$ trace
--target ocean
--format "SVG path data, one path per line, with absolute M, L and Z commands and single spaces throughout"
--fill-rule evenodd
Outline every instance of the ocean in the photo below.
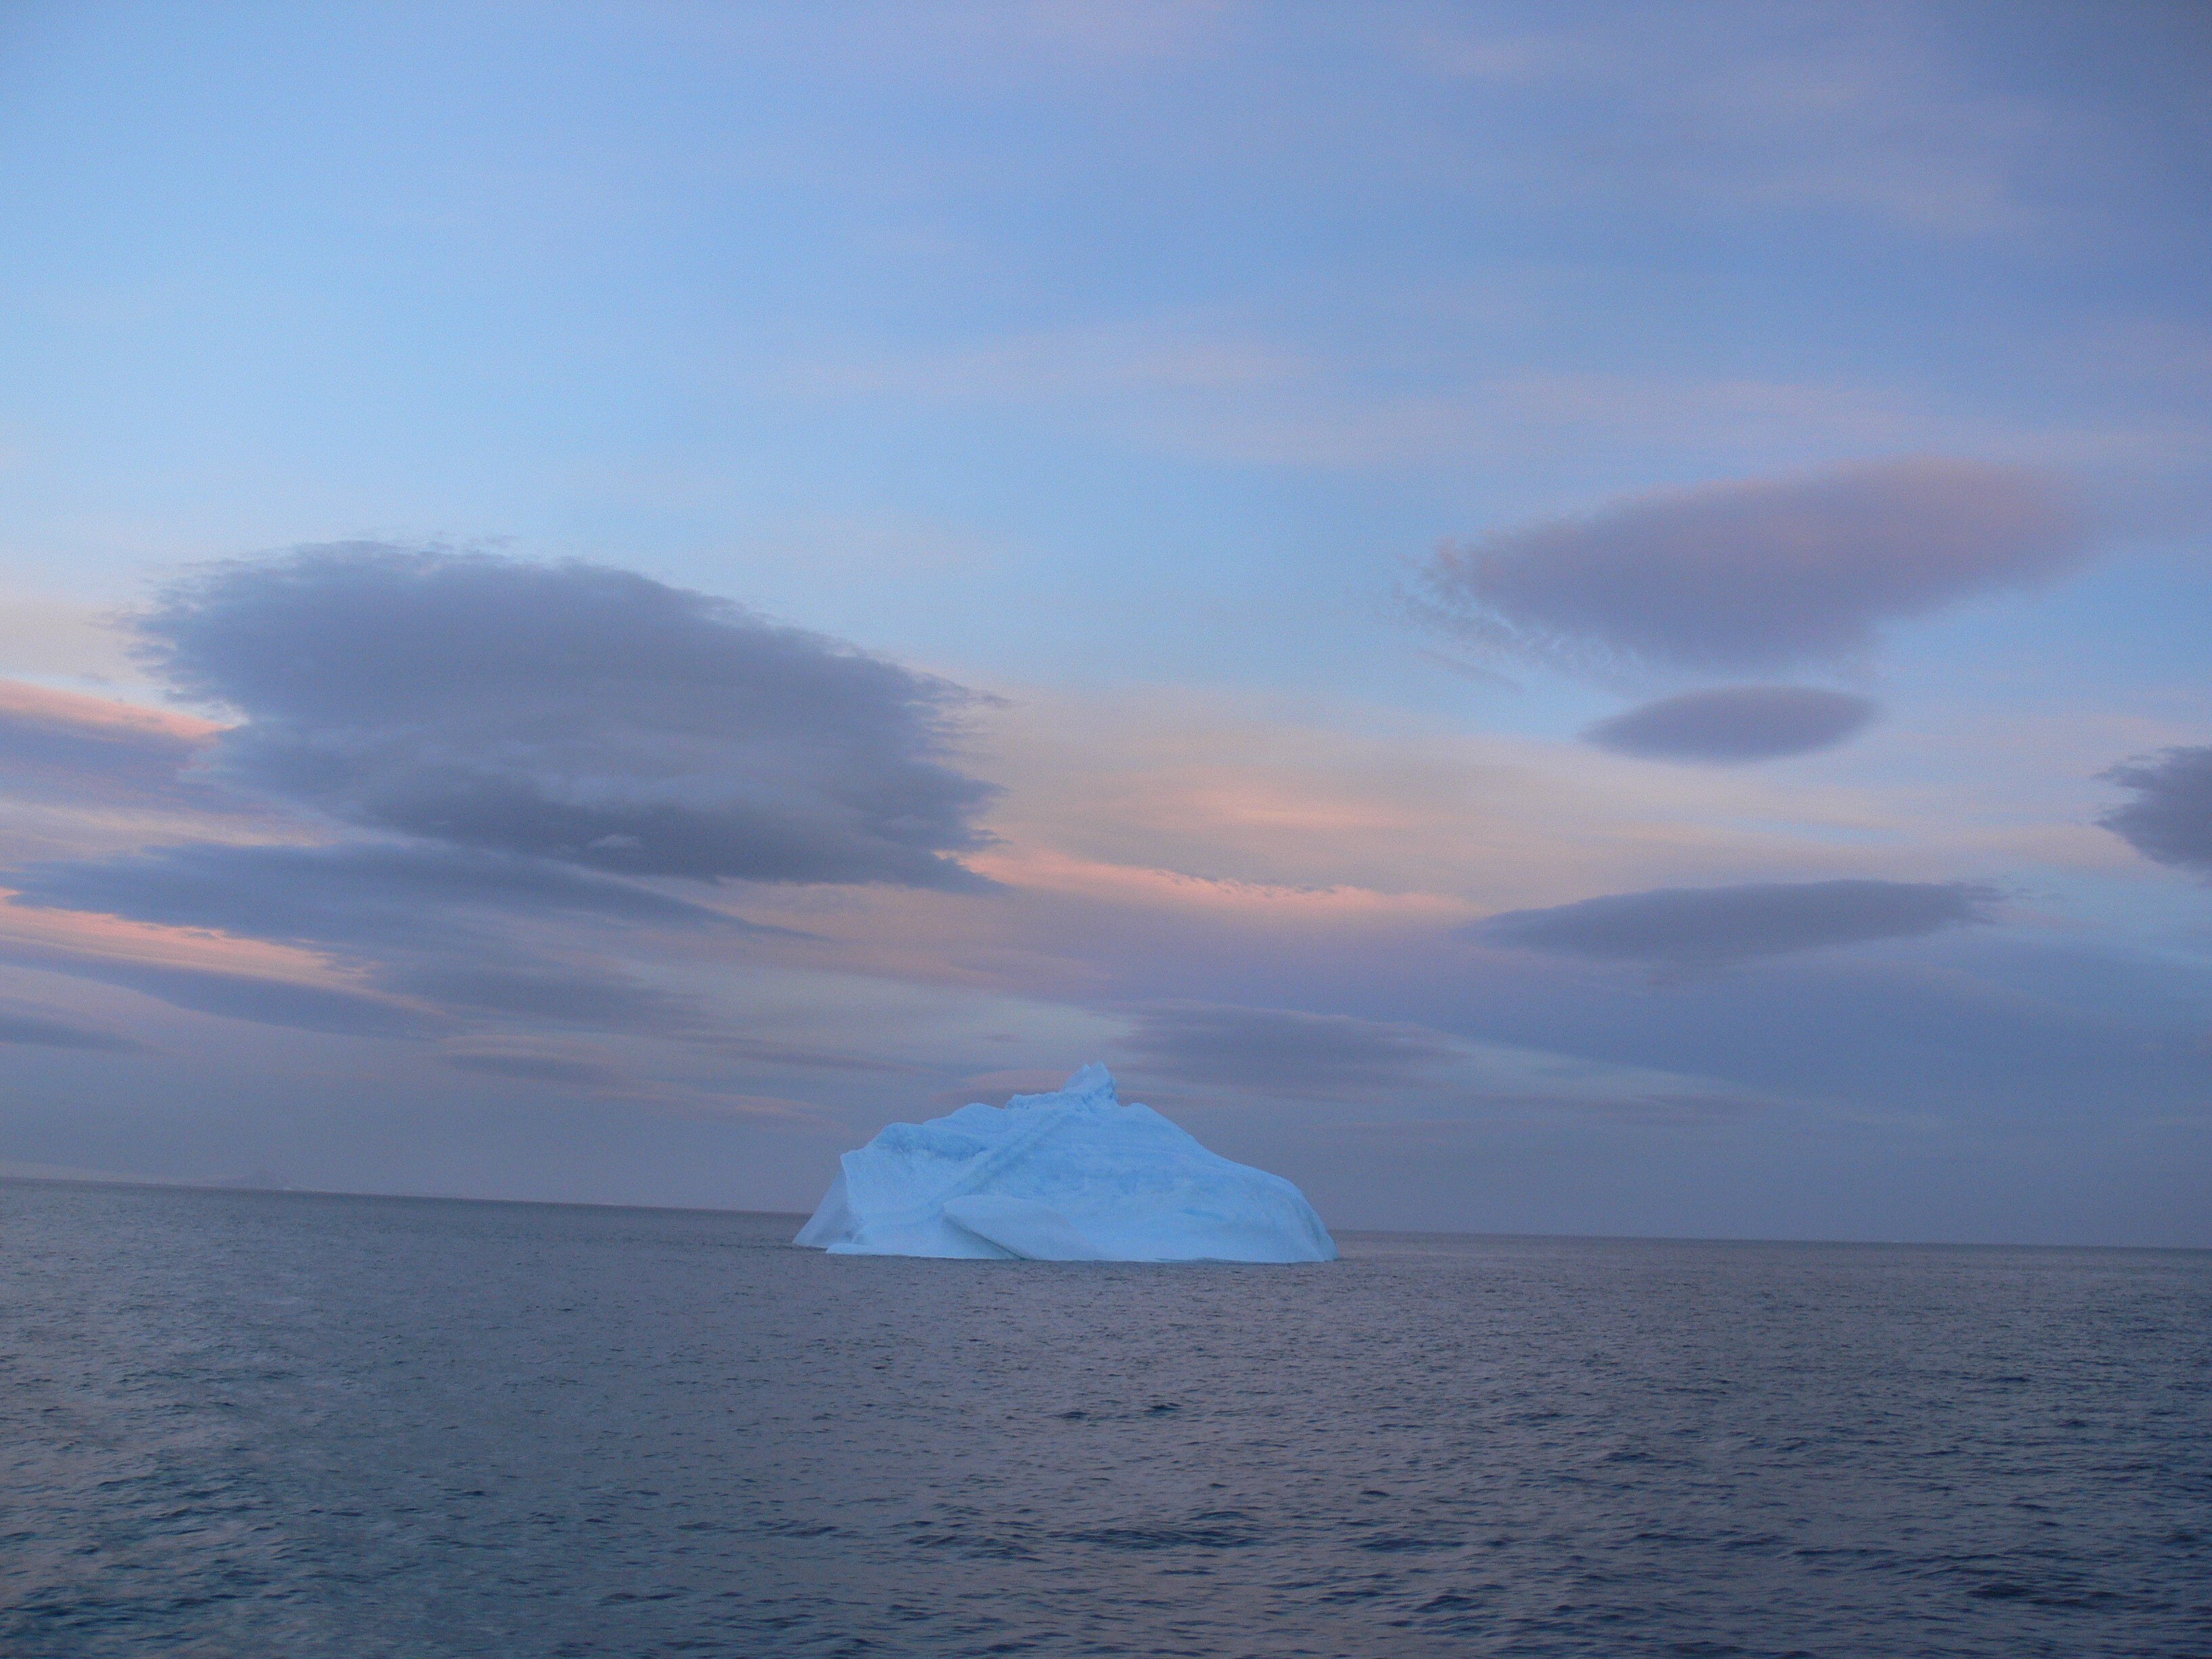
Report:
M 718 1212 L 0 1182 L 0 1650 L 13 1659 L 671 1656 L 1673 1656 L 2203 1657 L 2212 1653 L 2212 1253 L 1346 1233 L 1340 1262 L 1308 1266 L 1058 1264 L 832 1258 L 787 1244 L 799 1218 Z

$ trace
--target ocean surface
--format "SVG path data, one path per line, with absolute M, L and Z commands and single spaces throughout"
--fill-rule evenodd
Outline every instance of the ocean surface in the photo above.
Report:
M 1342 1234 L 1343 1261 L 1296 1267 L 836 1259 L 789 1247 L 793 1217 L 0 1182 L 0 1650 L 15 1659 L 611 1656 L 1820 1656 L 1822 1659 L 2212 1655 L 2212 1254 Z

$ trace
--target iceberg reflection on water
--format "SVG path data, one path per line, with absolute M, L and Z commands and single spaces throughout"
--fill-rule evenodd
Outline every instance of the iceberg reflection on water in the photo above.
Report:
M 843 1254 L 990 1259 L 1297 1262 L 1335 1260 L 1335 1242 L 1297 1186 L 1280 1177 L 1219 1157 L 1150 1106 L 1121 1103 L 1108 1068 L 1095 1062 L 1079 1070 L 1059 1092 L 1015 1097 L 1002 1109 L 976 1103 L 921 1124 L 891 1123 L 866 1146 L 843 1155 L 842 1171 L 794 1243 Z

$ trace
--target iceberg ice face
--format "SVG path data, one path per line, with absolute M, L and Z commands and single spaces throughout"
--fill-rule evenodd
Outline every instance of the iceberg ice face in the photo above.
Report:
M 921 1124 L 891 1123 L 865 1147 L 843 1154 L 842 1171 L 795 1242 L 836 1253 L 1036 1260 L 1320 1261 L 1336 1258 L 1334 1242 L 1297 1187 L 1285 1179 L 1221 1158 L 1149 1106 L 1121 1103 L 1108 1069 L 1097 1062 L 1082 1067 L 1058 1092 L 1015 1097 L 1002 1109 L 977 1103 Z

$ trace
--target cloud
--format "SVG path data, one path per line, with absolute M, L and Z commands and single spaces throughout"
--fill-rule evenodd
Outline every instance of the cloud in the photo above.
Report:
M 1616 52 L 1609 66 L 1632 114 L 1589 141 L 1619 184 L 1749 209 L 1841 210 L 1895 221 L 1917 230 L 1964 236 L 2026 230 L 2039 219 L 2032 184 L 2052 170 L 2051 149 L 2063 139 L 2049 110 L 2027 100 L 1974 88 L 1891 15 L 1870 21 L 1839 13 L 1792 18 L 1747 40 L 1743 8 L 1702 9 L 1704 14 L 1686 29 L 1670 19 L 1662 40 L 1637 44 L 1682 53 L 1667 72 L 1656 73 L 1632 50 Z M 1667 141 L 1651 143 L 1652 128 L 1666 131 Z
M 1421 574 L 1415 603 L 1426 617 L 1478 643 L 1584 669 L 1655 666 L 1736 670 L 1847 659 L 1872 647 L 1879 623 L 1929 613 L 1976 593 L 2051 580 L 2081 562 L 2087 552 L 2085 526 L 2061 489 L 2047 476 L 2027 469 L 1931 458 L 1867 464 L 1802 478 L 1747 480 L 1622 500 L 1587 518 L 1537 525 L 1440 551 Z
M 1503 1123 L 1524 1125 L 1571 1113 L 1637 1127 L 1710 1127 L 1770 1110 L 1774 1103 L 1765 1099 L 1720 1094 L 1648 1091 L 1615 1095 L 1547 1093 L 1487 1093 L 1468 1096 L 1460 1103 L 1482 1115 L 1445 1119 L 1420 1119 L 1345 1126 L 1350 1129 L 1406 1139 L 1441 1139 L 1454 1135 L 1490 1133 Z
M 210 791 L 180 788 L 179 775 L 222 731 L 215 723 L 110 700 L 0 680 L 0 774 L 10 797 L 108 802 L 150 799 L 172 801 L 189 794 L 194 805 L 206 806 Z
M 216 839 L 25 863 L 9 877 L 15 908 L 123 921 L 39 958 L 43 966 L 137 989 L 188 1009 L 302 1029 L 417 1038 L 483 1022 L 624 1030 L 701 1041 L 713 1024 L 694 997 L 646 982 L 625 961 L 689 935 L 769 939 L 812 936 L 753 923 L 633 878 L 859 883 L 957 890 L 988 888 L 954 855 L 988 842 L 968 821 L 994 792 L 945 762 L 963 691 L 814 635 L 765 623 L 733 605 L 619 571 L 360 544 L 215 567 L 167 593 L 139 623 L 151 664 L 180 696 L 236 712 L 236 726 L 27 688 L 0 697 L 0 763 L 43 767 L 83 830 L 113 789 L 196 791 L 160 827 L 236 836 L 241 804 L 263 815 L 258 843 Z M 106 946 L 143 927 L 187 932 L 228 958 L 247 940 L 280 941 L 301 960 L 276 975 L 149 964 Z
M 29 865 L 13 873 L 15 906 L 122 916 L 130 921 L 295 944 L 343 956 L 376 989 L 476 1015 L 524 1015 L 565 1024 L 695 1033 L 701 1021 L 687 998 L 637 984 L 627 973 L 596 957 L 576 924 L 793 938 L 807 935 L 755 923 L 636 885 L 542 860 L 432 846 L 383 844 L 313 848 L 214 843 L 153 848 L 143 854 Z M 568 927 L 556 936 L 528 930 L 549 924 Z
M 1533 369 L 1448 375 L 1434 385 L 1407 386 L 1389 356 L 1314 350 L 1243 317 L 1158 317 L 987 337 L 950 347 L 802 359 L 776 376 L 777 389 L 804 398 L 1024 408 L 1142 447 L 1215 462 L 1349 469 L 1555 462 L 1562 453 L 1632 445 L 1705 470 L 1751 455 L 1896 448 L 1958 431 L 1957 421 L 1899 388 L 1844 380 Z
M 474 958 L 457 952 L 424 962 L 380 967 L 371 975 L 380 986 L 452 1011 L 495 1018 L 517 1016 L 558 1026 L 641 1031 L 675 1036 L 702 1036 L 703 1018 L 690 998 L 639 983 L 617 968 L 590 962 L 554 969 L 500 959 L 488 949 Z
M 1424 1082 L 1437 1066 L 1462 1057 L 1448 1040 L 1419 1026 L 1284 1010 L 1179 1004 L 1142 1010 L 1125 1044 L 1151 1072 L 1188 1084 L 1226 1085 L 1301 1095 L 1329 1094 L 1410 1086 Z
M 125 988 L 188 1011 L 258 1024 L 331 1034 L 395 1038 L 419 1038 L 441 1032 L 451 1023 L 439 1013 L 372 994 L 251 975 L 95 956 L 15 943 L 4 948 L 5 960 Z
M 1863 728 L 1877 714 L 1879 706 L 1865 697 L 1822 689 L 1785 686 L 1738 686 L 1694 692 L 1659 700 L 1591 726 L 1583 735 L 1585 741 L 1615 752 L 1662 759 L 1738 763 L 1813 751 L 1838 744 Z
M 1674 966 L 1709 966 L 1833 945 L 1924 935 L 1951 927 L 1990 921 L 1989 907 L 2002 896 L 1993 888 L 1969 883 L 1912 884 L 1872 880 L 1837 880 L 1800 884 L 1758 884 L 1704 889 L 1671 889 L 1602 896 L 1555 908 L 1503 913 L 1476 925 L 1472 933 L 1487 942 L 1564 955 Z
M 224 563 L 172 590 L 138 622 L 150 665 L 185 696 L 238 709 L 245 720 L 216 740 L 213 775 L 362 824 L 483 851 L 546 858 L 619 873 L 800 883 L 883 883 L 954 890 L 984 885 L 953 856 L 986 844 L 969 820 L 994 791 L 943 763 L 963 690 L 820 636 L 765 622 L 736 605 L 608 568 L 531 565 L 490 556 L 350 544 L 303 549 L 276 561 Z
M 589 925 L 621 930 L 806 939 L 794 930 L 763 926 L 632 884 L 543 860 L 416 843 L 314 847 L 210 843 L 151 848 L 144 854 L 26 865 L 6 878 L 21 890 L 7 901 L 19 908 L 118 916 L 135 922 L 285 943 L 338 957 L 370 991 L 438 1007 L 442 1020 L 521 1017 L 560 1025 L 699 1036 L 703 1018 L 688 997 L 643 985 L 603 953 L 606 937 L 582 931 Z M 302 1005 L 289 987 L 253 975 L 222 975 L 224 989 L 199 978 L 130 977 L 91 955 L 72 955 L 59 970 L 125 984 L 188 1008 L 274 1024 L 386 1035 L 423 1036 L 440 1022 L 377 997 L 362 1006 Z M 280 988 L 251 995 L 242 987 L 264 982 Z
M 2065 1118 L 2090 1098 L 2129 1110 L 2163 1109 L 2203 1084 L 2203 1017 L 2212 973 L 2166 956 L 2059 943 L 2030 930 L 1945 925 L 1877 949 L 1814 948 L 1848 943 L 1829 933 L 1738 972 L 1717 971 L 1726 938 L 1685 957 L 1597 957 L 1451 935 L 1455 916 L 1434 909 L 1383 915 L 1303 909 L 1291 921 L 1257 909 L 1139 908 L 1116 890 L 1025 891 L 1010 906 L 967 907 L 983 925 L 1018 931 L 1021 944 L 965 942 L 963 961 L 993 963 L 1005 990 L 1088 1006 L 1321 1009 L 1382 1024 L 1411 1024 L 1474 1049 L 1464 1069 L 1438 1066 L 1443 1088 L 1499 1082 L 1491 1047 L 1668 1075 L 1633 1093 L 1750 1092 L 1833 1109 L 2003 1115 L 2024 1106 Z M 1539 1066 L 1512 1066 L 1512 1092 L 1586 1093 L 1588 1082 L 1553 1083 Z M 880 908 L 870 919 L 868 949 L 902 924 Z M 1923 908 L 1952 911 L 1955 901 L 1940 890 Z M 1142 1066 L 1131 1064 L 1132 1085 L 1149 1089 Z
M 723 1037 L 717 1045 L 733 1057 L 763 1065 L 785 1068 L 850 1072 L 875 1074 L 908 1075 L 926 1069 L 911 1062 L 890 1061 L 797 1047 L 784 1043 L 744 1037 Z
M 2103 816 L 2099 821 L 2153 860 L 2212 876 L 2212 746 L 2173 748 L 2126 762 L 2101 775 L 2105 779 L 2136 791 L 2138 799 Z
M 142 1045 L 110 1033 L 86 1030 L 60 1021 L 0 1008 L 0 1042 L 92 1051 L 129 1052 L 139 1050 Z
M 166 847 L 100 860 L 55 860 L 25 866 L 9 875 L 16 905 L 114 915 L 166 926 L 213 929 L 258 938 L 353 946 L 380 943 L 422 949 L 425 915 L 441 912 L 441 927 L 448 939 L 459 926 L 459 909 L 536 916 L 589 917 L 621 923 L 788 934 L 642 887 L 538 860 L 433 845 L 383 844 L 307 847 L 211 842 Z

